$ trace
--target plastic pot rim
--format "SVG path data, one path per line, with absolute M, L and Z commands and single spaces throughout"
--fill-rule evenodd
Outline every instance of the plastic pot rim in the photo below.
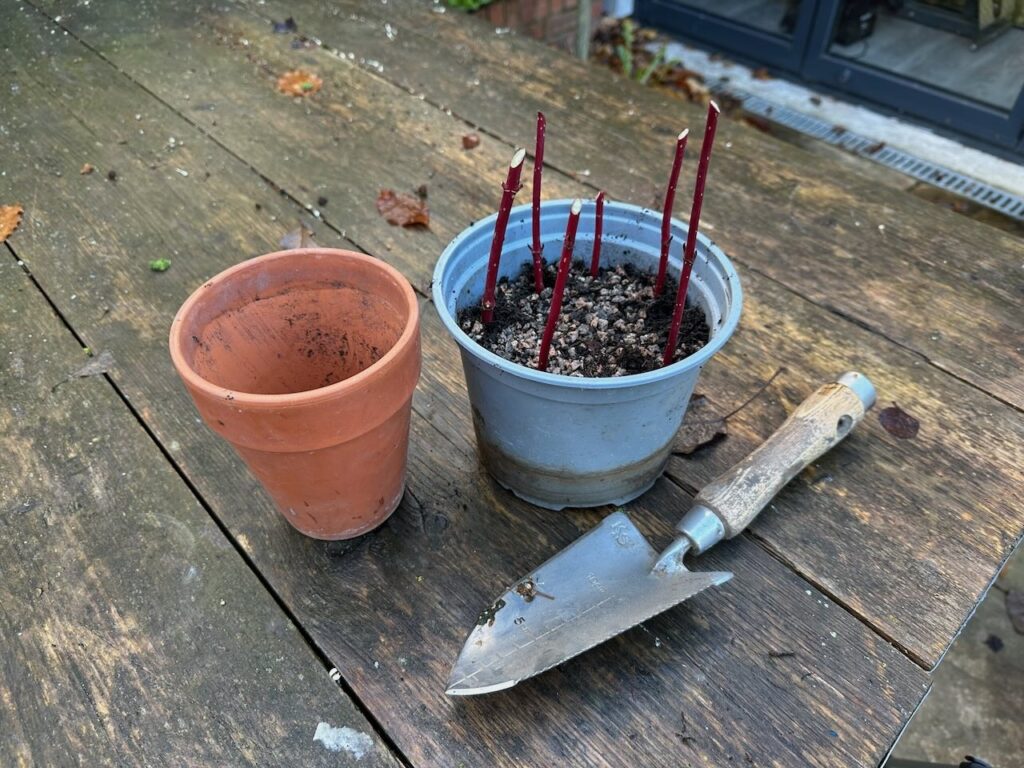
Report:
M 705 345 L 695 353 L 653 371 L 614 377 L 576 377 L 542 371 L 512 362 L 486 349 L 463 331 L 448 308 L 447 297 L 442 286 L 448 263 L 465 240 L 482 228 L 492 228 L 498 214 L 495 213 L 472 224 L 457 235 L 444 250 L 435 267 L 432 283 L 432 295 L 436 310 L 448 331 L 462 348 L 476 357 L 515 376 L 534 382 L 559 387 L 577 389 L 615 389 L 654 383 L 674 376 L 683 370 L 704 365 L 731 337 L 739 321 L 743 297 L 738 274 L 729 258 L 706 236 L 698 232 L 698 241 L 715 254 L 723 269 L 725 281 L 732 292 L 729 313 Z M 606 201 L 604 210 L 606 218 L 610 211 L 618 210 L 644 218 L 658 215 L 653 210 L 627 203 Z M 564 206 L 567 210 L 574 200 L 568 199 L 543 201 L 542 207 Z M 526 204 L 512 208 L 511 215 L 532 212 L 532 205 Z M 673 217 L 672 225 L 687 231 L 688 225 Z M 670 256 L 670 263 L 680 263 Z

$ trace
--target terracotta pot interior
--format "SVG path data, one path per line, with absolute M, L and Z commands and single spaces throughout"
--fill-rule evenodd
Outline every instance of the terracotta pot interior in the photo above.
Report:
M 268 286 L 267 274 L 237 275 L 221 284 L 212 286 L 196 305 L 183 329 L 187 362 L 201 378 L 237 393 L 262 394 L 291 394 L 317 389 L 348 379 L 373 365 L 396 344 L 409 317 L 400 287 L 379 274 L 366 289 L 335 280 L 286 281 Z

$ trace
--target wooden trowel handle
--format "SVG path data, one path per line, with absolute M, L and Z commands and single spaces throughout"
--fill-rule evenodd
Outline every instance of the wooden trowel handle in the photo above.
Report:
M 706 486 L 695 499 L 695 506 L 700 505 L 715 513 L 724 526 L 726 539 L 739 534 L 790 480 L 812 462 L 845 438 L 873 404 L 875 399 L 874 387 L 863 374 L 851 372 L 840 377 L 838 381 L 824 385 L 802 402 L 780 427 L 760 446 L 742 461 Z

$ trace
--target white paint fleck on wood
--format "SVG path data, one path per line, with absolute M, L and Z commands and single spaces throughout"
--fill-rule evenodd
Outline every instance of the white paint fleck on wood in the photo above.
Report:
M 346 726 L 335 727 L 326 722 L 320 721 L 317 726 L 313 739 L 322 743 L 325 748 L 333 752 L 347 752 L 359 760 L 374 749 L 374 741 L 369 735 Z

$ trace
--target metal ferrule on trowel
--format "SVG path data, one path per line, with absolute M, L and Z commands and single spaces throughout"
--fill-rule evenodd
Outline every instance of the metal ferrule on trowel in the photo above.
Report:
M 762 460 L 760 453 L 777 450 L 778 446 L 770 439 L 740 464 L 702 491 L 689 511 L 675 527 L 680 534 L 661 554 L 652 570 L 669 573 L 685 568 L 683 561 L 687 553 L 698 555 L 710 548 L 727 536 L 727 513 L 713 509 L 701 502 L 706 496 L 713 497 L 718 487 L 727 477 L 732 484 L 738 481 L 734 477 L 749 478 L 750 469 L 758 466 Z M 839 377 L 836 383 L 850 390 L 857 398 L 865 411 L 872 408 L 877 394 L 868 378 L 856 372 L 848 372 Z M 813 459 L 805 460 L 805 454 L 811 446 L 807 446 L 798 456 L 798 463 L 794 463 L 779 486 L 784 485 Z M 836 442 L 842 439 L 859 419 L 843 424 L 841 416 L 836 425 Z M 744 528 L 763 506 L 762 503 L 739 529 Z M 771 461 L 778 463 L 780 457 L 774 456 Z M 783 432 L 782 427 L 773 438 Z

